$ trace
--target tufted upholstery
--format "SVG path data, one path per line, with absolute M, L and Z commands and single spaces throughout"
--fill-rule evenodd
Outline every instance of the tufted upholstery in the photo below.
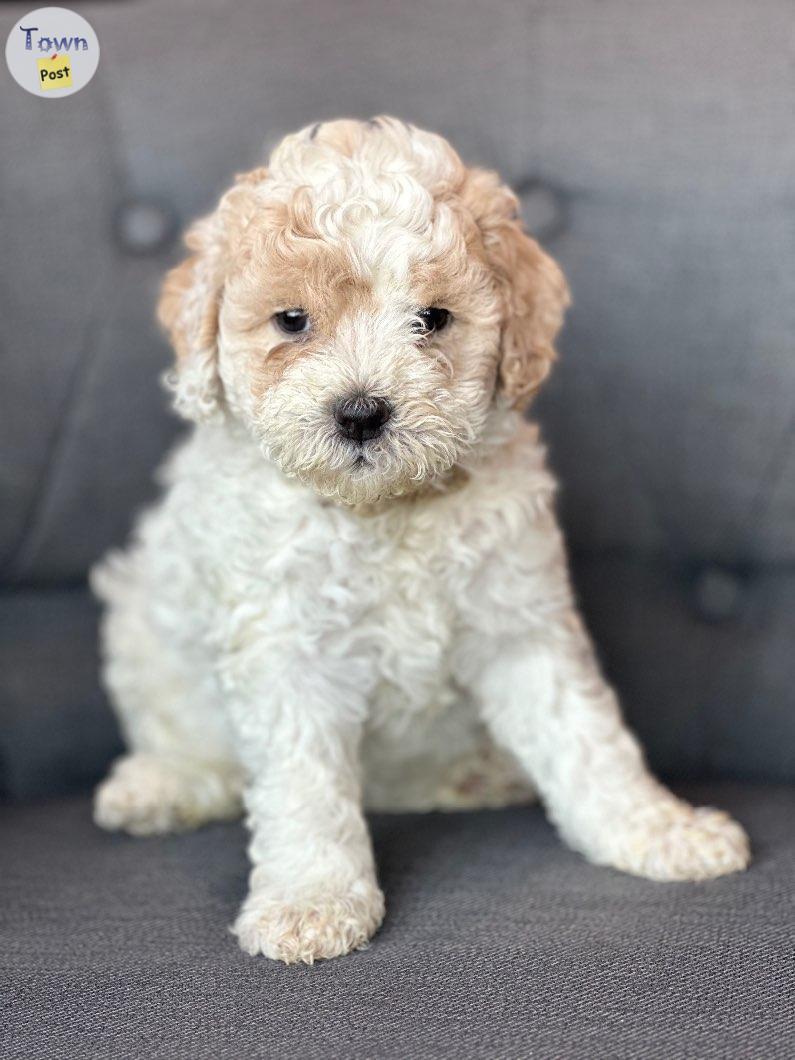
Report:
M 7 208 L 3 234 L 0 553 L 5 590 L 0 601 L 0 767 L 8 795 L 20 796 L 84 785 L 99 772 L 118 738 L 94 681 L 94 610 L 82 589 L 88 564 L 127 533 L 133 511 L 153 496 L 152 471 L 177 429 L 156 382 L 169 354 L 153 323 L 153 302 L 162 272 L 179 253 L 175 233 L 189 218 L 208 209 L 234 172 L 253 164 L 280 134 L 318 118 L 392 112 L 448 135 L 467 159 L 497 167 L 522 192 L 526 218 L 569 272 L 575 301 L 563 342 L 563 359 L 537 408 L 562 485 L 560 503 L 583 603 L 608 669 L 657 767 L 672 774 L 792 779 L 795 774 L 795 533 L 795 300 L 792 296 L 795 233 L 790 212 L 795 160 L 791 107 L 794 75 L 790 5 L 783 0 L 679 0 L 653 5 L 624 0 L 496 0 L 488 4 L 298 0 L 246 0 L 233 6 L 175 0 L 81 5 L 99 35 L 103 60 L 89 88 L 57 104 L 34 99 L 5 80 L 2 93 L 2 191 Z M 4 25 L 28 9 L 4 4 Z

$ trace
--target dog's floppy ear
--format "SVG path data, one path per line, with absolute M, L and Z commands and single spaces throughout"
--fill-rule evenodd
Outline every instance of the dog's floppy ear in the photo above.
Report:
M 217 368 L 217 331 L 219 302 L 223 283 L 220 239 L 214 215 L 194 223 L 186 234 L 185 243 L 193 254 L 168 273 L 162 287 L 158 309 L 158 319 L 168 333 L 176 353 L 176 366 L 166 379 L 174 392 L 174 408 L 184 417 L 198 421 L 206 420 L 218 412 L 222 398 L 222 390 Z
M 498 379 L 501 392 L 507 402 L 518 408 L 524 407 L 546 378 L 557 355 L 554 344 L 570 299 L 568 286 L 560 267 L 524 230 L 519 217 L 517 197 L 492 172 L 475 169 L 468 172 L 464 187 L 464 199 L 479 226 L 487 256 L 502 291 L 503 301 L 502 348 Z
M 236 184 L 223 196 L 215 213 L 194 223 L 187 231 L 184 241 L 192 254 L 167 274 L 162 287 L 158 308 L 158 319 L 169 335 L 176 354 L 176 365 L 166 380 L 174 392 L 174 407 L 182 416 L 197 421 L 206 420 L 218 414 L 223 407 L 223 389 L 218 370 L 217 334 L 219 310 L 230 257 L 230 248 L 246 226 L 256 205 L 251 189 L 267 177 L 263 168 L 238 176 Z

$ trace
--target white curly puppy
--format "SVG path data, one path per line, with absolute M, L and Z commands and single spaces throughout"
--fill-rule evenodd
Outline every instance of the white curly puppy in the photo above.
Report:
M 165 465 L 163 500 L 141 520 L 129 552 L 109 557 L 92 579 L 107 608 L 103 630 L 106 681 L 130 748 L 95 795 L 98 824 L 139 834 L 164 833 L 247 812 L 253 870 L 235 930 L 244 950 L 291 962 L 338 956 L 366 944 L 385 913 L 362 806 L 384 810 L 495 806 L 528 799 L 536 787 L 565 840 L 594 862 L 658 880 L 704 879 L 745 868 L 750 854 L 743 830 L 721 811 L 690 808 L 652 777 L 602 675 L 576 608 L 553 504 L 555 487 L 536 434 L 519 413 L 548 373 L 569 292 L 560 269 L 520 227 L 515 196 L 492 173 L 466 167 L 442 138 L 389 118 L 325 123 L 286 138 L 265 167 L 244 175 L 186 238 L 193 254 L 166 279 L 159 314 L 176 347 L 175 406 L 198 425 Z

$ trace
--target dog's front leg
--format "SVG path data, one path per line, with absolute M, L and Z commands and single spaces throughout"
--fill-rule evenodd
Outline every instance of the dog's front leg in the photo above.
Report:
M 370 839 L 361 806 L 358 754 L 364 707 L 353 666 L 344 675 L 324 673 L 321 664 L 282 656 L 268 664 L 262 659 L 242 680 L 238 674 L 226 682 L 231 695 L 231 710 L 248 779 L 244 797 L 251 837 L 249 851 L 252 863 L 249 894 L 233 927 L 242 948 L 252 955 L 259 953 L 289 963 L 338 956 L 364 946 L 380 925 L 384 910 L 383 896 L 377 884 Z
M 589 642 L 577 619 L 571 616 L 556 631 L 507 641 L 494 648 L 494 656 L 472 679 L 481 698 L 483 714 L 496 739 L 516 755 L 540 791 L 551 818 L 569 844 L 595 862 L 658 880 L 705 879 L 745 868 L 749 858 L 748 841 L 741 827 L 725 814 L 714 809 L 695 809 L 668 792 L 649 772 L 638 743 L 624 725 L 616 697 L 603 678 Z

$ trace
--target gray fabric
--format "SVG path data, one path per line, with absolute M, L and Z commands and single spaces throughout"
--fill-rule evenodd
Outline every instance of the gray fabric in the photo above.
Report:
M 369 950 L 339 961 L 292 969 L 242 955 L 226 929 L 245 890 L 244 829 L 217 825 L 192 835 L 153 841 L 106 835 L 92 828 L 85 799 L 5 811 L 0 821 L 4 865 L 0 880 L 1 963 L 5 1012 L 0 1037 L 5 1060 L 241 1060 L 291 1057 L 360 1060 L 395 1058 L 621 1058 L 790 1058 L 795 1030 L 792 960 L 795 790 L 719 786 L 686 793 L 733 810 L 751 831 L 756 862 L 748 873 L 701 885 L 659 885 L 590 866 L 560 845 L 538 808 L 469 815 L 379 818 L 374 823 L 375 844 L 389 917 Z
M 638 729 L 651 736 L 652 758 L 669 771 L 795 778 L 795 678 L 793 584 L 795 497 L 795 300 L 791 296 L 795 243 L 790 206 L 795 164 L 790 108 L 795 71 L 786 48 L 792 11 L 786 0 L 681 0 L 655 5 L 623 0 L 495 0 L 489 3 L 292 0 L 173 0 L 167 6 L 151 1 L 86 7 L 103 49 L 97 77 L 80 94 L 55 103 L 36 100 L 8 81 L 0 94 L 0 192 L 5 203 L 0 281 L 2 388 L 0 392 L 0 579 L 31 591 L 83 581 L 88 564 L 127 534 L 133 512 L 154 494 L 151 471 L 178 430 L 156 381 L 170 355 L 152 320 L 157 285 L 178 251 L 171 229 L 210 207 L 236 171 L 254 163 L 283 132 L 324 117 L 392 112 L 447 134 L 467 159 L 498 167 L 523 193 L 528 222 L 545 237 L 571 277 L 575 302 L 562 343 L 562 359 L 537 408 L 562 485 L 560 504 L 596 637 Z M 7 784 L 16 792 L 41 790 L 44 776 L 88 777 L 109 746 L 109 721 L 99 723 L 90 637 L 53 654 L 54 626 L 41 610 L 0 601 L 1 620 L 25 623 L 22 641 L 12 633 L 0 647 L 9 668 L 0 685 L 0 725 L 17 766 Z M 165 221 L 149 240 L 124 221 L 134 203 L 154 204 Z M 63 762 L 42 769 L 31 735 L 44 717 Z M 102 734 L 80 749 L 73 734 L 97 726 Z M 30 7 L 3 5 L 7 25 Z M 733 599 L 713 603 L 715 579 Z M 58 677 L 43 677 L 57 657 Z M 78 722 L 80 688 L 87 710 Z

